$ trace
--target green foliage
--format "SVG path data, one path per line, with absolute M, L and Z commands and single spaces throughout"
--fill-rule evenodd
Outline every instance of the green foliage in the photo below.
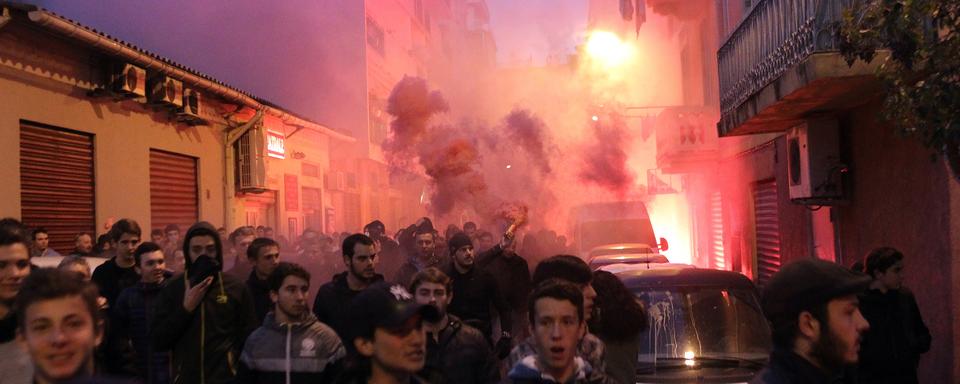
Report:
M 880 67 L 878 75 L 885 84 L 884 117 L 906 135 L 916 137 L 929 147 L 945 155 L 956 175 L 960 174 L 960 38 L 957 33 L 960 28 L 960 0 L 858 0 L 846 11 L 839 29 L 842 53 L 851 66 L 856 60 L 872 61 L 878 50 L 887 50 L 891 54 Z

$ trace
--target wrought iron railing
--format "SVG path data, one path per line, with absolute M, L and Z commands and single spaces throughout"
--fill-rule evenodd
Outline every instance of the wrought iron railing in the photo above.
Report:
M 813 53 L 838 50 L 837 23 L 842 19 L 843 9 L 850 6 L 855 0 L 760 0 L 727 39 L 718 51 L 718 57 L 721 104 L 721 112 L 725 115 L 772 81 Z

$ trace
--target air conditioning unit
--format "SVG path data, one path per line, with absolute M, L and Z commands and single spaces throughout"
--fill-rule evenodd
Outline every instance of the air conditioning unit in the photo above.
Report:
M 149 77 L 147 82 L 148 96 L 149 103 L 167 105 L 180 108 L 183 104 L 183 85 L 180 80 L 167 76 L 161 73 L 156 73 Z
M 128 63 L 117 63 L 111 66 L 109 80 L 110 78 L 109 90 L 113 93 L 129 97 L 147 97 L 146 70 Z
M 267 191 L 264 158 L 264 143 L 263 128 L 259 126 L 249 130 L 240 137 L 234 145 L 236 157 L 236 171 L 237 191 L 245 193 L 262 193 Z
M 201 109 L 201 95 L 199 91 L 192 88 L 183 88 L 181 106 L 177 111 L 178 117 L 181 120 L 200 119 Z
M 839 127 L 835 119 L 818 119 L 807 121 L 788 130 L 786 134 L 789 195 L 793 202 L 810 205 L 833 205 L 843 202 L 844 198 L 842 184 L 843 175 L 847 172 L 847 168 L 840 158 Z

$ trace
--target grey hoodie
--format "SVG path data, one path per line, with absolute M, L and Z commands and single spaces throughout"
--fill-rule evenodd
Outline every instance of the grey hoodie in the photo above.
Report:
M 330 382 L 339 371 L 340 361 L 346 353 L 340 339 L 332 329 L 318 320 L 312 313 L 308 313 L 306 319 L 302 322 L 294 324 L 287 323 L 281 324 L 276 321 L 274 312 L 270 312 L 266 315 L 263 325 L 253 332 L 247 340 L 240 358 L 241 364 L 240 383 L 319 383 Z

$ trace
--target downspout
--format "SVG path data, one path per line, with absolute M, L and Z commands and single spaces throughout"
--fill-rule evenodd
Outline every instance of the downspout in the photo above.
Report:
M 29 19 L 34 22 L 70 38 L 76 39 L 104 51 L 108 54 L 119 57 L 149 69 L 161 72 L 180 79 L 187 84 L 229 100 L 236 101 L 257 110 L 263 109 L 267 114 L 277 117 L 283 122 L 294 126 L 299 125 L 345 142 L 356 142 L 355 138 L 333 130 L 325 126 L 298 117 L 273 107 L 261 103 L 248 95 L 164 62 L 158 59 L 73 23 L 58 16 L 42 10 L 28 12 Z M 5 10 L 5 15 L 9 13 Z
M 2 9 L 2 13 L 0 13 L 0 28 L 2 28 L 12 20 L 12 16 L 10 15 L 10 11 L 8 7 L 3 7 Z

